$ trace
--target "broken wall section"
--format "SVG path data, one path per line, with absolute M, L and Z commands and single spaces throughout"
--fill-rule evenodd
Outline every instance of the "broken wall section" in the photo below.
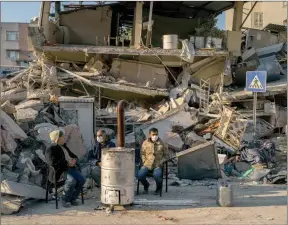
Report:
M 144 63 L 135 61 L 126 61 L 117 59 L 113 61 L 111 70 L 110 71 L 113 75 L 119 78 L 126 80 L 126 81 L 140 84 L 144 85 L 148 87 L 167 88 L 168 76 L 164 66 L 162 65 L 148 63 Z
M 66 36 L 68 35 L 69 37 L 65 44 L 70 44 L 93 45 L 104 45 L 104 37 L 110 35 L 111 25 L 112 12 L 109 7 L 97 7 L 97 9 L 88 9 L 69 12 L 65 12 L 65 11 L 60 14 L 60 27 L 66 27 L 64 31 Z
M 162 39 L 163 35 L 170 34 L 177 34 L 179 38 L 187 39 L 189 35 L 193 32 L 195 27 L 197 27 L 198 21 L 199 20 L 193 19 L 188 19 L 172 18 L 160 16 L 153 14 L 152 19 L 154 21 L 152 29 L 153 31 L 152 37 L 151 39 L 153 47 L 162 47 L 163 43 Z M 148 21 L 149 13 L 148 11 L 146 12 L 143 11 L 143 22 L 147 22 Z M 143 37 L 146 33 L 146 31 L 142 32 Z

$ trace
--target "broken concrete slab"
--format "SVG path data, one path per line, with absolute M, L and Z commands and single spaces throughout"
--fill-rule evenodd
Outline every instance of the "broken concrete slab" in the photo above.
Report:
M 23 201 L 23 199 L 21 199 L 18 197 L 14 196 L 4 195 L 5 196 L 1 196 L 1 214 L 8 215 L 10 215 L 14 213 L 17 213 L 20 209 L 22 205 Z
M 8 114 L 12 115 L 14 115 L 12 114 L 16 112 L 15 105 L 14 105 L 8 100 L 1 105 L 1 109 Z
M 39 111 L 43 109 L 44 107 L 44 105 L 42 101 L 40 100 L 24 100 L 26 101 L 22 102 L 15 106 L 16 110 L 23 109 L 31 108 L 37 111 Z
M 17 144 L 10 133 L 8 131 L 4 130 L 1 129 L 1 136 L 2 142 L 2 146 L 1 146 L 4 152 L 12 152 L 14 154 L 15 149 L 16 151 L 17 145 Z
M 206 140 L 202 137 L 198 135 L 193 131 L 192 131 L 188 133 L 185 138 L 185 145 L 192 147 L 194 147 L 195 146 L 206 142 Z
M 5 168 L 3 168 L 2 172 L 3 178 L 1 179 L 6 180 L 7 180 L 15 182 L 17 182 L 20 175 L 17 173 L 15 173 Z
M 173 150 L 178 151 L 182 150 L 182 146 L 184 145 L 184 141 L 183 143 L 182 139 L 179 134 L 172 132 L 166 132 L 163 139 L 164 139 L 166 143 L 167 143 L 169 147 L 173 148 Z
M 101 57 L 99 56 L 94 56 L 96 57 L 93 57 L 88 61 L 89 62 L 85 64 L 84 69 L 86 71 L 95 73 L 94 74 L 94 75 L 98 75 L 102 73 L 103 71 L 107 71 L 107 70 L 104 64 L 101 60 Z
M 223 72 L 223 70 L 225 63 L 225 57 L 221 58 L 217 58 L 213 61 L 208 64 L 207 64 L 200 69 L 192 75 L 192 81 L 195 83 L 200 84 L 200 80 L 202 79 L 206 81 L 209 80 L 210 80 L 211 89 L 216 90 L 220 83 L 220 77 Z M 230 85 L 232 82 L 232 77 L 230 76 L 224 76 L 224 85 Z
M 112 68 L 111 73 L 115 72 L 112 74 L 119 78 L 125 78 L 128 82 L 139 83 L 145 85 L 149 82 L 151 84 L 147 86 L 161 88 L 166 88 L 167 83 L 168 79 L 167 73 L 164 66 L 162 65 L 149 63 L 145 63 L 136 61 L 128 60 L 115 60 L 112 64 Z
M 3 128 L 11 134 L 14 139 L 17 139 L 24 140 L 28 137 L 24 131 L 12 120 L 10 116 L 8 116 L 3 110 L 1 113 L 1 121 Z
M 71 150 L 72 154 L 73 153 L 80 159 L 85 155 L 86 151 L 84 143 L 84 141 L 82 138 L 81 134 L 80 129 L 77 125 L 73 124 L 71 124 L 64 127 L 64 136 L 67 147 Z M 92 144 L 93 146 L 93 143 Z
M 16 113 L 16 118 L 17 122 L 22 123 L 33 121 L 35 120 L 38 115 L 38 111 L 35 110 L 31 108 L 27 108 L 23 109 L 18 109 Z
M 169 103 L 166 102 L 164 105 L 162 105 L 158 111 L 159 113 L 164 114 L 169 111 L 170 107 Z
M 21 101 L 22 101 L 27 98 L 27 91 L 25 90 L 23 91 L 21 91 L 16 93 L 8 94 L 7 95 L 6 91 L 4 96 L 1 96 L 1 98 L 0 102 L 3 103 L 8 100 L 12 103 L 16 103 L 15 104 Z
M 17 196 L 25 197 L 28 198 L 41 199 L 45 199 L 46 195 L 46 190 L 40 187 L 16 182 L 4 180 L 4 181 L 1 182 L 1 193 Z
M 167 142 L 167 138 L 169 138 L 169 136 L 167 132 L 171 132 L 173 127 L 173 126 L 178 125 L 183 127 L 183 129 L 184 129 L 193 125 L 198 122 L 198 118 L 196 116 L 196 109 L 191 111 L 192 112 L 186 111 L 185 111 L 184 107 L 180 107 L 182 108 L 172 110 L 164 115 L 148 123 L 137 128 L 135 129 L 142 129 L 146 137 L 148 137 L 149 130 L 153 127 L 157 128 L 159 131 L 159 137 L 165 142 Z M 176 146 L 170 146 L 173 148 L 179 148 L 178 142 L 179 138 L 176 138 L 177 142 Z
M 181 179 L 200 180 L 205 178 L 216 179 L 221 178 L 221 172 L 220 168 L 217 154 L 214 141 L 211 141 L 183 151 L 175 154 L 178 160 L 178 177 Z
M 145 112 L 137 121 L 138 122 L 144 122 L 149 120 L 152 116 L 150 113 Z
M 2 154 L 1 157 L 1 163 L 2 167 L 6 168 L 10 170 L 12 170 L 13 166 L 13 163 L 9 155 L 5 154 Z

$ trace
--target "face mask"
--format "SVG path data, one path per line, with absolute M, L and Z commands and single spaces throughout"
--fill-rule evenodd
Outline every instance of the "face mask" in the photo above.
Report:
M 158 140 L 158 136 L 156 135 L 154 136 L 153 137 L 152 135 L 151 140 L 154 142 Z
M 97 136 L 97 142 L 101 143 L 105 140 L 104 139 L 101 135 L 100 137 L 98 136 Z

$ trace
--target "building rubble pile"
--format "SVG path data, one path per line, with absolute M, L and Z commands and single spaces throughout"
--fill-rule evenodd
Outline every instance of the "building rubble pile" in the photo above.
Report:
M 226 177 L 223 162 L 223 154 L 230 156 L 240 151 L 242 161 L 234 167 L 242 174 L 244 179 L 264 180 L 271 183 L 286 182 L 287 176 L 283 171 L 287 166 L 284 162 L 286 158 L 286 138 L 285 134 L 287 129 L 287 108 L 270 98 L 264 98 L 258 102 L 257 108 L 269 114 L 270 118 L 269 122 L 258 117 L 257 124 L 256 140 L 252 139 L 253 125 L 249 115 L 252 111 L 251 96 L 244 97 L 238 102 L 229 95 L 221 92 L 211 80 L 195 79 L 192 75 L 199 73 L 199 68 L 213 60 L 208 57 L 194 67 L 184 67 L 175 81 L 175 85 L 169 89 L 169 97 L 162 100 L 152 106 L 139 103 L 138 99 L 126 105 L 125 114 L 128 118 L 125 122 L 138 125 L 134 130 L 126 135 L 125 146 L 135 148 L 139 158 L 139 152 L 142 143 L 147 136 L 150 128 L 155 127 L 159 129 L 159 137 L 167 143 L 172 161 L 169 171 L 169 184 L 175 186 L 202 185 L 198 182 L 176 176 L 179 171 L 180 154 L 191 154 L 207 147 L 207 155 L 196 155 L 200 160 L 212 160 L 216 173 L 205 178 Z M 4 213 L 9 214 L 19 211 L 24 200 L 32 198 L 45 199 L 45 190 L 47 167 L 44 151 L 49 143 L 49 132 L 59 127 L 66 131 L 64 135 L 80 134 L 78 126 L 67 124 L 59 115 L 58 97 L 67 93 L 71 95 L 71 88 L 75 80 L 86 85 L 90 82 L 107 83 L 116 83 L 128 86 L 137 86 L 137 84 L 125 81 L 117 76 L 117 67 L 112 69 L 107 66 L 106 59 L 102 57 L 93 57 L 82 67 L 75 63 L 60 63 L 56 64 L 39 57 L 37 61 L 32 62 L 29 68 L 1 80 L 1 133 L 2 143 L 1 170 L 2 176 L 1 191 L 4 196 L 1 203 L 5 209 Z M 109 100 L 104 108 L 100 108 L 101 103 L 96 104 L 96 119 L 107 117 L 116 118 L 116 101 Z M 76 154 L 83 158 L 86 151 L 82 142 L 70 143 Z M 213 140 L 212 150 L 215 148 L 216 156 L 210 154 L 208 148 L 211 140 Z M 148 89 L 156 89 L 150 81 L 142 87 Z M 110 130 L 109 135 L 112 140 L 117 130 Z M 105 123 L 98 123 L 97 128 L 105 127 Z M 277 127 L 278 133 L 273 133 Z M 214 185 L 208 182 L 207 186 Z M 78 92 L 78 96 L 84 93 Z

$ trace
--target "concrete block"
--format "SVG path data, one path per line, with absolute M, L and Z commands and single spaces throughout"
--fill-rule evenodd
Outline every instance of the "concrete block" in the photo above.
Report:
M 153 127 L 157 128 L 159 131 L 159 137 L 165 142 L 169 140 L 170 144 L 171 144 L 175 147 L 173 148 L 179 149 L 183 142 L 182 141 L 180 137 L 176 135 L 173 139 L 171 135 L 171 133 L 173 126 L 182 126 L 183 128 L 184 129 L 191 126 L 195 124 L 198 120 L 192 116 L 190 112 L 187 112 L 182 109 L 178 109 L 167 113 L 156 120 L 152 121 L 148 124 L 143 125 L 137 128 L 138 129 L 142 129 L 146 137 L 148 137 L 149 130 Z
M 12 114 L 16 112 L 15 105 L 14 105 L 8 100 L 1 105 L 1 109 L 8 114 L 14 115 Z
M 24 109 L 31 108 L 37 111 L 39 111 L 43 109 L 44 107 L 44 105 L 42 101 L 40 100 L 28 100 L 26 101 L 25 101 L 15 106 L 16 110 L 18 111 L 20 109 Z
M 13 172 L 5 168 L 4 167 L 2 171 L 3 177 L 2 179 L 5 180 L 7 180 L 15 182 L 17 182 L 19 177 L 19 174 Z
M 9 196 L 5 195 L 7 196 L 1 196 L 1 214 L 8 215 L 10 215 L 14 213 L 19 211 L 22 205 L 23 201 L 23 200 L 18 198 L 18 197 L 13 196 Z
M 45 189 L 44 189 L 40 187 L 26 184 L 21 183 L 17 183 L 12 181 L 10 181 L 5 180 L 1 182 L 1 193 L 18 196 L 29 198 L 40 199 L 45 199 L 46 193 Z
M 14 151 L 15 151 L 17 147 L 17 143 L 15 141 L 13 137 L 8 131 L 4 130 L 1 129 L 1 130 L 2 148 L 5 152 L 10 152 L 14 153 Z
M 4 128 L 7 131 L 11 134 L 14 139 L 16 139 L 25 140 L 27 137 L 26 133 L 12 120 L 10 116 L 9 116 L 3 111 L 2 110 L 1 117 L 1 124 Z
M 38 111 L 35 110 L 31 108 L 24 108 L 26 109 L 21 109 L 17 110 L 16 115 L 16 120 L 21 123 L 33 121 L 35 120 L 38 114 Z
M 179 134 L 172 132 L 166 132 L 164 136 L 165 141 L 168 145 L 169 146 L 174 149 L 174 150 L 179 151 L 181 150 L 184 143 L 179 135 Z
M 162 105 L 158 111 L 159 113 L 164 114 L 169 111 L 170 107 L 169 103 L 166 102 L 164 105 Z
M 151 117 L 152 115 L 149 113 L 144 113 L 137 121 L 137 122 L 141 122 L 148 121 Z

